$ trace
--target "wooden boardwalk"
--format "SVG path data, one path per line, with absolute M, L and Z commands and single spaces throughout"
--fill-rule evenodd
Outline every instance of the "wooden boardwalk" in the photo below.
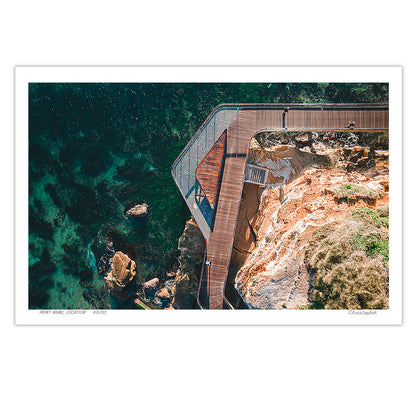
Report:
M 350 121 L 354 121 L 354 131 L 388 131 L 388 106 L 366 105 L 350 105 L 306 106 L 293 104 L 285 105 L 241 105 L 237 114 L 221 135 L 226 135 L 225 150 L 222 154 L 222 171 L 218 174 L 204 176 L 205 181 L 213 180 L 218 182 L 211 184 L 204 183 L 205 188 L 215 189 L 216 195 L 215 201 L 210 197 L 211 202 L 215 202 L 213 219 L 207 240 L 206 255 L 202 270 L 198 294 L 198 301 L 201 308 L 208 309 L 233 309 L 225 298 L 224 293 L 239 208 L 250 141 L 256 134 L 262 131 L 308 131 L 312 130 L 323 131 L 336 131 L 349 130 Z M 285 112 L 284 107 L 289 107 L 289 111 Z

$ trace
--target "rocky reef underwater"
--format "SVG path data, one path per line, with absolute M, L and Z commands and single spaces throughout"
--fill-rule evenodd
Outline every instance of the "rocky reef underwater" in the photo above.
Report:
M 179 113 L 170 120 L 167 114 L 172 103 L 182 99 L 183 90 L 165 97 L 166 87 L 140 84 L 30 84 L 29 141 L 29 309 L 99 309 L 144 307 L 135 303 L 136 295 L 146 281 L 157 278 L 160 297 L 155 296 L 155 307 L 162 307 L 171 296 L 171 282 L 178 265 L 177 243 L 188 215 L 187 209 L 171 177 L 170 171 L 173 161 L 201 120 L 187 116 L 188 123 L 181 123 L 186 118 Z M 182 113 L 186 107 L 175 105 L 176 111 Z M 147 299 L 152 298 L 151 291 L 147 290 Z

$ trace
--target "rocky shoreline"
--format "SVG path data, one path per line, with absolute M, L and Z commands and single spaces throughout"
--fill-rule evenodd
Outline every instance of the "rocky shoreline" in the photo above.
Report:
M 249 163 L 269 169 L 268 182 L 264 188 L 248 183 L 244 184 L 226 290 L 226 295 L 235 308 L 266 309 L 290 309 L 309 308 L 317 305 L 337 307 L 337 300 L 330 300 L 321 281 L 313 278 L 316 273 L 316 262 L 311 260 L 310 248 L 317 231 L 331 224 L 348 224 L 354 229 L 353 216 L 360 210 L 374 210 L 388 206 L 389 193 L 388 166 L 388 150 L 376 149 L 372 146 L 358 146 L 362 138 L 353 133 L 331 134 L 305 133 L 261 134 L 251 141 L 249 156 Z M 104 278 L 106 292 L 123 305 L 154 309 L 196 309 L 198 285 L 205 247 L 205 241 L 195 221 L 189 219 L 178 242 L 178 255 L 164 271 L 140 277 L 135 260 L 146 254 L 142 246 L 138 251 L 134 240 L 126 241 L 116 232 L 107 232 L 105 236 L 106 246 L 105 252 L 94 249 L 98 273 Z M 131 203 L 124 211 L 126 218 L 145 224 L 150 209 L 146 203 Z M 360 250 L 355 256 L 373 264 L 373 275 L 377 271 L 381 284 L 388 278 L 388 271 L 380 256 L 375 259 Z M 385 294 L 382 290 L 373 296 L 376 307 L 388 307 L 388 282 Z M 98 294 L 92 288 L 83 294 L 89 301 Z M 385 136 L 370 138 L 374 144 L 386 141 Z M 349 301 L 346 307 L 357 308 L 362 304 Z
M 307 133 L 262 133 L 252 140 L 249 156 L 249 163 L 267 168 L 269 172 L 268 182 L 264 188 L 248 183 L 244 184 L 225 294 L 235 308 L 272 309 L 295 309 L 312 307 L 314 300 L 312 278 L 315 272 L 305 255 L 315 231 L 328 224 L 348 222 L 359 210 L 373 210 L 389 206 L 388 160 L 388 136 L 384 134 L 340 133 L 311 132 Z M 196 308 L 196 295 L 204 249 L 204 239 L 192 220 L 187 223 L 179 244 L 181 255 L 180 267 L 176 273 L 173 308 Z M 379 256 L 377 260 L 383 270 L 383 278 L 388 281 L 388 271 Z M 365 256 L 366 261 L 374 261 L 374 256 Z M 388 302 L 382 301 L 379 306 L 385 308 Z

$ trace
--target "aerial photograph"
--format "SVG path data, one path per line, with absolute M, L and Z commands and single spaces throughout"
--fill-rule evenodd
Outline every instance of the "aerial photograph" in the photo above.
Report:
M 155 309 L 174 310 L 241 309 L 264 310 L 366 310 L 389 309 L 389 83 L 35 83 L 29 85 L 29 233 L 28 308 L 32 310 L 136 310 Z

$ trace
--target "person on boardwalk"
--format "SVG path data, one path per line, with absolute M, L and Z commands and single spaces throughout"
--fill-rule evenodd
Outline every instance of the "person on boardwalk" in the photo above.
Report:
M 285 122 L 286 114 L 288 113 L 289 109 L 289 107 L 284 107 L 283 114 L 282 112 L 283 122 L 283 128 L 286 129 Z
M 354 125 L 355 127 L 355 122 L 351 120 L 352 121 L 349 121 L 347 126 L 346 127 L 346 128 L 351 129 L 353 129 Z

